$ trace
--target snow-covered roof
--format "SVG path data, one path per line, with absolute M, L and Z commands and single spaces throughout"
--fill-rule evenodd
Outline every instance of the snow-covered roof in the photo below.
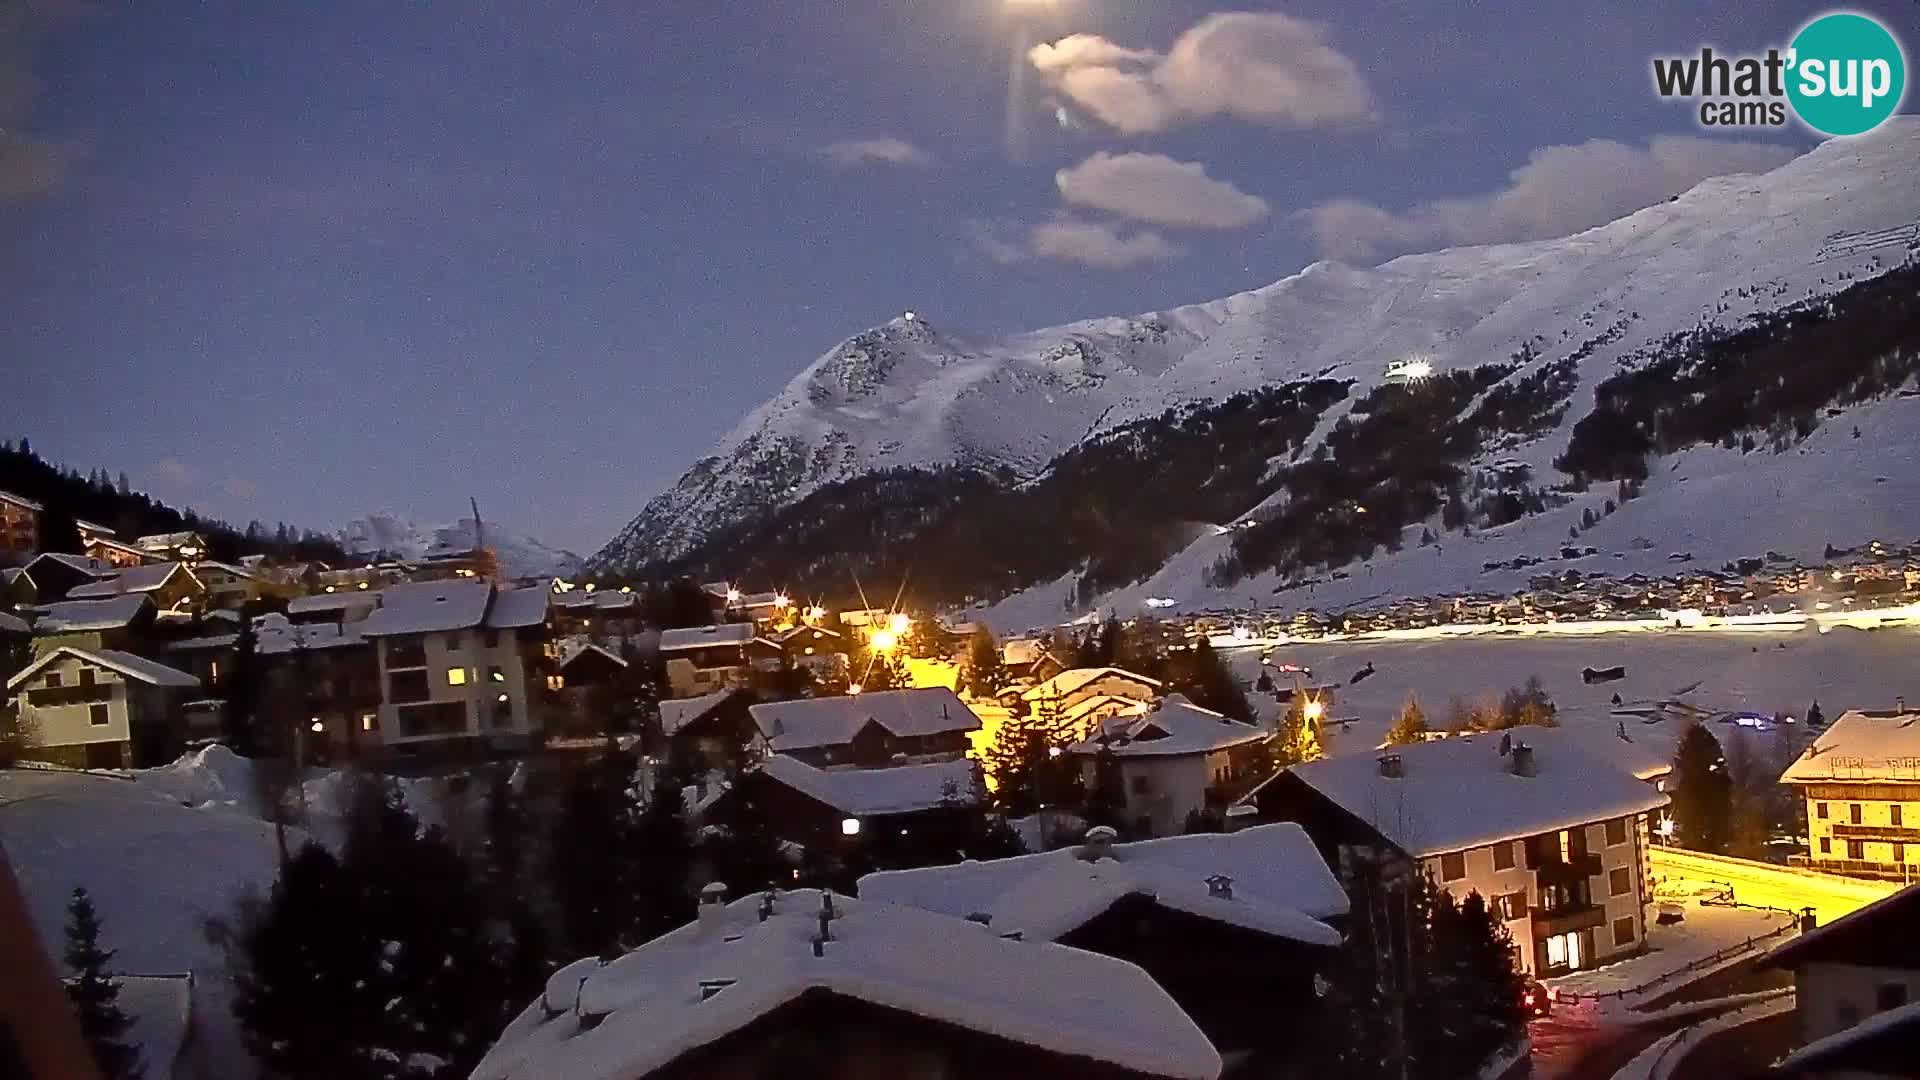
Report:
M 756 625 L 749 622 L 667 629 L 661 632 L 659 649 L 662 653 L 717 646 L 740 646 L 749 643 L 756 635 Z
M 1031 638 L 1016 638 L 1005 641 L 1001 646 L 1002 662 L 1007 665 L 1015 666 L 1031 664 L 1048 654 L 1049 650 L 1042 640 Z
M 126 677 L 153 685 L 167 687 L 198 687 L 201 683 L 196 676 L 136 655 L 118 650 L 88 649 L 68 645 L 52 649 L 8 680 L 7 686 L 10 691 L 25 682 L 35 674 L 62 657 L 71 657 L 115 671 Z
M 229 563 L 213 560 L 202 560 L 194 563 L 194 569 L 198 572 L 203 573 L 208 569 L 212 569 L 243 578 L 254 580 L 258 580 L 259 576 L 254 569 Z
M 117 975 L 114 980 L 120 990 L 116 1002 L 133 1022 L 127 1033 L 128 1042 L 139 1049 L 147 1077 L 153 1080 L 169 1080 L 176 1075 L 175 1066 L 187 1041 L 193 1022 L 193 977 L 189 974 L 172 975 Z
M 1616 717 L 1611 724 L 1596 718 L 1591 722 L 1563 713 L 1561 725 L 1555 728 L 1523 727 L 1512 729 L 1516 738 L 1522 737 L 1531 745 L 1557 745 L 1562 742 L 1609 761 L 1643 781 L 1652 781 L 1671 774 L 1677 742 L 1666 725 L 1650 726 L 1636 722 L 1628 723 Z
M 708 925 L 695 922 L 655 939 L 609 964 L 586 958 L 555 971 L 542 998 L 516 1017 L 472 1074 L 473 1080 L 637 1080 L 813 991 L 836 994 L 1057 1054 L 1085 1058 L 1157 1076 L 1212 1080 L 1222 1068 L 1219 1054 L 1191 1019 L 1151 977 L 1132 964 L 1076 949 L 1008 940 L 977 923 L 912 908 L 834 896 L 829 940 L 813 955 L 822 904 L 820 892 L 775 892 L 770 917 L 760 920 L 761 894 L 749 895 L 714 912 Z M 596 1026 L 584 1028 L 581 1016 L 599 1017 Z
M 110 577 L 118 573 L 118 570 L 90 557 L 60 552 L 43 552 L 28 563 L 28 570 L 43 561 L 56 562 L 95 578 Z
M 1129 712 L 1143 712 L 1150 708 L 1149 704 L 1138 699 L 1109 694 L 1096 694 L 1083 699 L 1060 711 L 1058 720 L 1070 726 L 1075 725 L 1093 713 L 1103 709 L 1114 708 Z
M 775 752 L 847 744 L 867 722 L 875 722 L 899 738 L 978 730 L 981 722 L 953 690 L 943 687 L 882 691 L 757 704 L 749 709 L 755 724 Z
M 1782 774 L 1783 783 L 1812 783 L 1826 781 L 1863 781 L 1920 783 L 1920 712 L 1871 711 L 1849 710 L 1834 722 Z
M 1886 954 L 1889 945 L 1912 941 L 1912 928 L 1920 917 L 1920 884 L 1913 884 L 1804 933 L 1768 953 L 1765 963 L 1768 967 L 1797 968 L 1810 961 L 1844 961 L 1847 956 L 1874 956 L 1888 963 L 1898 958 Z
M 10 586 L 19 580 L 24 579 L 31 583 L 32 579 L 24 567 L 9 567 L 0 569 L 0 582 Z
M 1098 680 L 1109 676 L 1138 683 L 1150 691 L 1159 689 L 1162 684 L 1157 680 L 1119 667 L 1070 668 L 1027 690 L 1021 695 L 1023 700 L 1034 701 L 1046 698 L 1065 697 Z
M 224 649 L 234 647 L 238 640 L 238 633 L 229 633 L 176 640 L 166 643 L 165 652 L 189 652 Z
M 1347 914 L 1348 897 L 1300 825 L 1280 822 L 1223 834 L 1193 834 L 1110 846 L 1109 855 L 1089 863 L 1076 848 L 1003 859 L 868 874 L 858 881 L 862 898 L 919 907 L 951 915 L 987 914 L 996 933 L 1020 932 L 1029 939 L 1053 940 L 1075 929 L 1129 895 L 1148 896 L 1164 906 L 1255 931 L 1320 945 L 1338 945 L 1339 934 L 1320 920 Z M 1230 897 L 1213 895 L 1206 880 L 1219 874 L 1231 879 Z
M 117 530 L 89 520 L 76 518 L 74 523 L 77 529 L 84 534 L 111 537 L 117 535 Z
M 853 767 L 820 769 L 783 754 L 771 754 L 756 767 L 761 773 L 843 813 L 856 817 L 905 813 L 933 808 L 954 799 L 967 806 L 979 802 L 980 783 L 974 762 L 964 759 L 942 762 L 868 769 Z
M 178 574 L 194 575 L 183 564 L 176 562 L 161 562 L 126 568 L 110 578 L 74 587 L 66 594 L 69 599 L 95 599 L 118 595 L 156 591 L 164 587 Z
M 1216 752 L 1266 739 L 1272 734 L 1267 730 L 1194 705 L 1184 695 L 1172 694 L 1158 701 L 1150 711 L 1112 717 L 1102 722 L 1098 733 L 1067 748 L 1069 753 L 1090 754 L 1106 751 L 1120 757 L 1165 756 Z
M 286 610 L 289 615 L 296 615 L 326 612 L 343 612 L 358 608 L 371 609 L 379 604 L 378 594 L 370 591 L 355 590 L 328 593 L 324 592 L 296 598 L 288 602 Z
M 1392 748 L 1401 761 L 1402 777 L 1384 776 L 1375 755 L 1344 755 L 1292 766 L 1285 770 L 1413 856 L 1436 855 L 1641 813 L 1666 805 L 1669 799 L 1618 765 L 1556 735 L 1559 729 L 1528 728 L 1412 744 Z M 1534 776 L 1520 776 L 1511 771 L 1512 758 L 1497 752 L 1501 733 L 1533 749 Z
M 312 623 L 294 624 L 277 615 L 268 615 L 256 620 L 256 652 L 262 655 L 279 655 L 301 650 L 322 650 L 368 644 L 359 623 Z
M 562 671 L 586 654 L 593 653 L 623 668 L 628 666 L 627 661 L 614 652 L 591 642 L 582 640 L 574 640 L 567 643 L 563 648 L 557 665 Z
M 1880 1069 L 1901 1062 L 1911 1064 L 1916 1046 L 1920 1046 L 1920 1000 L 1878 1013 L 1859 1023 L 1809 1043 L 1774 1065 L 1770 1071 L 1775 1074 L 1796 1075 L 1811 1072 L 1819 1074 L 1871 1076 L 1880 1074 Z
M 492 602 L 486 613 L 484 624 L 488 629 L 516 629 L 540 625 L 548 618 L 551 593 L 548 589 L 538 586 L 515 589 L 499 589 L 494 592 Z
M 35 633 L 43 635 L 57 633 L 117 629 L 129 625 L 143 610 L 151 606 L 148 597 L 143 594 L 130 594 L 109 599 L 64 601 L 44 605 L 36 609 L 42 613 L 35 623 Z
M 659 703 L 659 708 L 663 735 L 671 736 L 689 723 L 702 717 L 733 695 L 745 692 L 738 687 L 728 687 L 695 697 L 664 700 Z
M 0 489 L 0 501 L 11 503 L 33 511 L 44 511 L 44 506 L 40 502 Z
M 445 580 L 395 584 L 379 590 L 380 604 L 360 625 L 361 634 L 371 637 L 449 631 L 479 626 L 486 614 L 493 587 L 486 582 L 475 580 Z
M 141 549 L 156 550 L 171 548 L 198 542 L 198 537 L 193 531 L 178 531 L 166 533 L 142 535 L 133 542 Z
M 19 634 L 26 634 L 31 633 L 31 626 L 24 620 L 7 612 L 0 612 L 0 632 Z

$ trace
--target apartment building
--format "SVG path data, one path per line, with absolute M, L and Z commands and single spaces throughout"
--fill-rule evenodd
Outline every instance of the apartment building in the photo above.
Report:
M 39 548 L 40 519 L 45 509 L 39 502 L 0 490 L 0 563 L 26 563 Z
M 1416 866 L 1458 899 L 1477 891 L 1502 915 L 1524 969 L 1539 976 L 1583 969 L 1639 952 L 1644 946 L 1648 887 L 1649 814 L 1666 805 L 1669 797 L 1560 729 L 1530 727 L 1395 747 L 1378 754 L 1331 758 L 1289 767 L 1246 797 L 1264 821 L 1296 820 L 1312 835 L 1331 864 L 1347 875 L 1359 861 L 1396 861 Z
M 1835 873 L 1905 881 L 1920 876 L 1920 794 L 1920 711 L 1898 709 L 1885 711 L 1850 710 L 1835 721 L 1782 773 L 1781 782 L 1793 786 L 1805 800 L 1810 851 L 1793 859 L 1794 864 Z

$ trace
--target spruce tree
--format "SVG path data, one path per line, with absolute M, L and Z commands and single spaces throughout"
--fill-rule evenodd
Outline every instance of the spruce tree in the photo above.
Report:
M 66 989 L 79 1020 L 81 1031 L 104 1080 L 137 1080 L 145 1074 L 138 1048 L 124 1040 L 133 1022 L 118 1006 L 119 985 L 105 968 L 116 952 L 102 949 L 100 942 L 101 923 L 86 888 L 74 889 L 68 908 L 65 961 L 74 974 Z
M 251 618 L 243 618 L 235 642 L 235 649 L 229 665 L 221 716 L 222 734 L 227 746 L 238 755 L 254 757 L 258 749 L 255 713 L 260 694 L 260 665 L 257 652 L 257 638 Z
M 1244 722 L 1252 722 L 1253 713 L 1243 691 L 1224 661 L 1205 638 L 1201 638 L 1169 663 L 1172 690 L 1183 694 L 1196 705 Z
M 658 770 L 645 808 L 636 821 L 632 846 L 639 871 L 637 944 L 679 927 L 695 917 L 695 902 L 690 883 L 693 861 L 693 850 L 687 826 L 683 793 L 684 777 L 669 769 Z
M 970 638 L 967 658 L 962 674 L 961 689 L 974 698 L 992 698 L 1008 682 L 999 644 L 985 627 L 978 627 Z
M 1732 843 L 1734 828 L 1733 783 L 1718 741 L 1701 724 L 1688 725 L 1678 744 L 1669 792 L 1680 845 L 1703 852 L 1724 854 Z
M 1409 694 L 1406 702 L 1386 736 L 1386 742 L 1391 745 L 1403 745 L 1422 741 L 1429 729 L 1425 714 L 1415 695 Z
M 547 875 L 559 916 L 560 956 L 564 961 L 591 955 L 615 955 L 635 943 L 634 934 L 640 920 L 638 901 L 640 868 L 636 861 L 633 841 L 635 810 L 629 792 L 635 762 L 626 752 L 611 748 L 596 761 L 577 769 L 569 779 L 549 838 Z

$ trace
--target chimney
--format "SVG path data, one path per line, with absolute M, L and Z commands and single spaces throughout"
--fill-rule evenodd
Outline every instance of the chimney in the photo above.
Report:
M 724 920 L 727 887 L 723 882 L 715 881 L 702 888 L 696 913 L 697 923 L 696 939 L 703 941 L 710 940 Z
M 1380 756 L 1378 760 L 1379 774 L 1383 777 L 1396 779 L 1403 778 L 1405 774 L 1404 767 L 1401 757 L 1396 753 L 1387 753 Z
M 814 937 L 811 942 L 813 955 L 818 958 L 824 956 L 824 938 L 820 937 Z
M 1516 742 L 1512 748 L 1511 757 L 1511 770 L 1514 775 L 1524 777 L 1533 777 L 1538 772 L 1533 748 L 1523 742 Z
M 1205 882 L 1208 887 L 1210 897 L 1222 899 L 1233 899 L 1232 889 L 1233 879 L 1228 875 L 1216 873 L 1206 878 Z
M 1083 861 L 1093 862 L 1112 857 L 1112 847 L 1117 837 L 1117 832 L 1109 826 L 1097 826 L 1087 831 L 1078 854 Z
M 766 922 L 774 912 L 774 893 L 769 890 L 762 895 L 758 911 L 759 922 Z

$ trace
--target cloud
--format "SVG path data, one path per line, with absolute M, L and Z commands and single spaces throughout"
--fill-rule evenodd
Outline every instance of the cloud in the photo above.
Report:
M 41 24 L 52 19 L 88 13 L 86 6 L 75 3 L 42 3 L 0 3 L 0 203 L 48 192 L 60 183 L 73 156 L 73 147 L 28 136 L 19 132 L 44 86 L 33 74 L 29 60 L 33 36 Z
M 820 154 L 831 167 L 842 169 L 878 164 L 895 166 L 924 167 L 932 164 L 932 157 L 905 140 L 889 136 L 835 142 L 820 148 Z
M 185 490 L 198 488 L 203 480 L 199 470 L 175 457 L 169 456 L 156 463 L 153 467 L 153 477 L 159 485 L 176 490 Z
M 1059 91 L 1091 115 L 1124 134 L 1162 131 L 1184 120 L 1226 116 L 1277 127 L 1314 128 L 1371 123 L 1378 119 L 1369 84 L 1351 59 L 1328 44 L 1324 25 L 1281 14 L 1236 12 L 1211 14 L 1180 35 L 1166 54 L 1125 47 L 1097 35 L 1080 34 L 1032 47 L 1027 58 Z
M 1116 270 L 1175 257 L 1184 252 L 1153 230 L 1139 230 L 1124 234 L 1122 224 L 1061 218 L 1029 226 L 975 221 L 970 224 L 974 245 L 997 263 L 1012 264 L 1042 259 L 1073 263 L 1097 269 Z
M 1302 212 L 1323 256 L 1357 261 L 1382 259 L 1406 252 L 1469 244 L 1514 242 L 1563 236 L 1599 225 L 1672 196 L 1713 175 L 1771 170 L 1795 156 L 1795 150 L 1777 144 L 1713 140 L 1689 136 L 1656 136 L 1644 149 L 1605 139 L 1534 149 L 1525 164 L 1511 171 L 1509 184 L 1483 196 L 1432 201 L 1398 213 L 1355 200 L 1335 200 Z
M 1227 229 L 1247 226 L 1268 214 L 1267 202 L 1226 182 L 1208 177 L 1204 164 L 1181 162 L 1160 154 L 1099 152 L 1080 164 L 1057 172 L 1054 179 L 1062 197 L 1067 203 L 1099 209 L 1145 222 L 1178 227 Z

